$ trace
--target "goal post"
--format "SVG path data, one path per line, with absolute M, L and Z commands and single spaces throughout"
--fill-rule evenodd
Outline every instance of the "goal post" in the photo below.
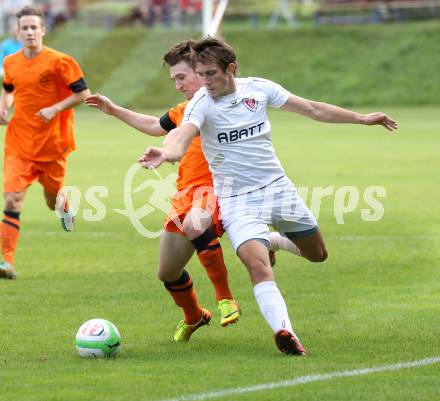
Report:
M 209 37 L 207 36 L 215 37 L 217 34 L 222 20 L 226 9 L 228 4 L 228 0 L 220 0 L 216 1 L 212 0 L 203 0 L 203 8 L 202 17 L 203 21 L 202 25 L 203 29 L 203 37 Z M 215 12 L 213 12 L 214 8 L 214 3 L 216 3 Z

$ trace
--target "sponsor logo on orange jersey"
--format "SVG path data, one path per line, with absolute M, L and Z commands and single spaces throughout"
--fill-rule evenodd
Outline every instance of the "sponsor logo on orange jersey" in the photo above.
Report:
M 54 77 L 51 71 L 49 70 L 47 70 L 40 74 L 39 81 L 40 84 L 45 85 L 51 83 L 54 79 Z

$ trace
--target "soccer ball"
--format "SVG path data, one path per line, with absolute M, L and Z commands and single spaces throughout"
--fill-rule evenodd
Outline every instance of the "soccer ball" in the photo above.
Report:
M 79 329 L 76 335 L 75 345 L 78 352 L 81 357 L 88 358 L 86 357 L 96 358 L 113 357 L 118 353 L 121 342 L 121 337 L 119 332 L 115 325 L 108 320 L 100 319 L 93 319 L 84 323 Z

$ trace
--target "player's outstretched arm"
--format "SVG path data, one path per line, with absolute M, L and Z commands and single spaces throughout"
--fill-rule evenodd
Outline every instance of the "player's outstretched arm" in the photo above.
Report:
M 91 94 L 89 89 L 85 89 L 81 91 L 72 93 L 70 96 L 55 104 L 40 110 L 35 114 L 46 122 L 51 121 L 56 115 L 58 113 L 62 111 L 73 107 L 77 105 L 82 103 L 87 96 Z
M 167 134 L 167 131 L 162 128 L 160 124 L 160 118 L 139 113 L 138 113 L 122 107 L 114 103 L 107 97 L 97 93 L 86 97 L 84 102 L 87 106 L 99 109 L 105 113 L 115 117 L 139 131 L 152 136 L 162 136 Z
M 8 92 L 4 89 L 2 89 L 0 96 L 0 125 L 7 125 L 9 121 L 8 120 L 7 118 L 9 109 L 12 105 L 13 103 L 14 97 L 12 93 Z
M 173 130 L 173 134 L 167 139 L 162 148 L 152 147 L 147 148 L 142 156 L 137 161 L 143 166 L 151 169 L 159 167 L 164 162 L 169 162 L 173 163 L 181 160 L 192 141 L 195 136 L 199 134 L 199 130 L 198 127 L 188 122 L 178 129 Z
M 397 122 L 386 114 L 379 112 L 364 114 L 359 113 L 330 104 L 308 100 L 291 94 L 286 102 L 281 108 L 284 110 L 300 114 L 316 120 L 318 121 L 332 123 L 349 123 L 369 125 L 381 125 L 390 131 L 397 129 Z

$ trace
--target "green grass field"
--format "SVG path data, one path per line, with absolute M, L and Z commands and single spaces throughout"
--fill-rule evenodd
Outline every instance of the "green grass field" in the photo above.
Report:
M 64 233 L 52 213 L 45 208 L 41 188 L 37 183 L 29 191 L 22 217 L 22 234 L 16 260 L 18 281 L 0 281 L 0 401 L 63 401 L 204 400 L 210 398 L 208 392 L 239 388 L 307 376 L 382 366 L 439 356 L 440 270 L 439 188 L 440 176 L 438 108 L 386 108 L 400 123 L 399 133 L 391 134 L 378 127 L 322 125 L 288 113 L 272 112 L 274 142 L 280 159 L 297 187 L 355 186 L 361 194 L 359 206 L 345 217 L 345 224 L 337 224 L 334 215 L 334 197 L 323 198 L 319 221 L 328 243 L 330 258 L 323 264 L 313 264 L 288 254 L 279 254 L 276 269 L 277 282 L 285 298 L 297 332 L 311 356 L 303 358 L 287 357 L 277 352 L 270 330 L 259 313 L 246 272 L 232 251 L 226 238 L 222 240 L 234 295 L 242 305 L 243 315 L 238 325 L 222 328 L 215 313 L 211 326 L 200 329 L 188 344 L 172 344 L 171 337 L 181 316 L 155 275 L 158 253 L 158 239 L 147 239 L 139 235 L 126 218 L 112 209 L 124 209 L 124 178 L 128 169 L 147 145 L 155 142 L 97 112 L 81 110 L 77 114 L 77 151 L 71 155 L 67 185 L 77 185 L 83 194 L 75 233 Z M 440 364 L 327 380 L 271 389 L 264 386 L 254 392 L 224 395 L 211 399 L 238 400 L 414 401 L 438 399 Z M 83 360 L 77 355 L 74 345 L 75 333 L 82 322 L 95 317 L 106 318 L 115 323 L 121 331 L 123 343 L 119 356 L 112 360 Z M 362 199 L 363 190 L 372 185 L 384 186 L 387 196 L 381 200 L 385 211 L 384 218 L 377 222 L 362 222 L 360 209 L 368 207 Z M 82 216 L 85 208 L 93 209 L 84 199 L 85 192 L 93 185 L 106 186 L 109 196 L 101 199 L 106 208 L 105 219 L 88 223 Z M 214 292 L 196 259 L 188 266 L 203 305 L 215 311 Z M 164 213 L 157 211 L 144 218 L 143 224 L 151 230 L 160 228 Z M 135 194 L 136 207 L 149 200 L 150 191 Z M 137 182 L 156 177 L 152 171 L 141 171 L 136 177 Z M 163 177 L 176 170 L 175 166 L 167 166 L 159 170 Z

